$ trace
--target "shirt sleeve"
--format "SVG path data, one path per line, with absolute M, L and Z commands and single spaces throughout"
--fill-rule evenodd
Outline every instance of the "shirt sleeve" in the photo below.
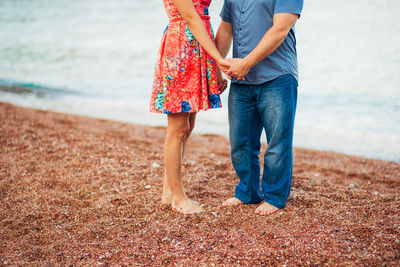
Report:
M 223 21 L 228 23 L 232 23 L 231 12 L 230 6 L 231 6 L 229 2 L 231 1 L 227 0 L 224 0 L 224 2 L 223 7 L 221 11 L 220 16 Z
M 296 14 L 300 17 L 303 7 L 303 0 L 277 0 L 275 1 L 274 14 L 279 13 L 289 13 Z

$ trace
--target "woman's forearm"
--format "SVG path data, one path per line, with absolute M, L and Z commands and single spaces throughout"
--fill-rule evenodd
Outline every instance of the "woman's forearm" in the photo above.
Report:
M 186 21 L 188 27 L 197 40 L 203 48 L 207 51 L 209 55 L 218 61 L 222 60 L 222 57 L 217 49 L 215 44 L 210 37 L 200 16 L 197 16 L 197 17 L 190 20 Z
M 211 39 L 203 21 L 198 14 L 195 9 L 192 0 L 173 0 L 175 5 L 181 14 L 187 25 L 187 26 L 201 46 L 206 50 L 208 54 L 212 57 L 219 63 L 223 59 L 216 47 L 212 39 Z

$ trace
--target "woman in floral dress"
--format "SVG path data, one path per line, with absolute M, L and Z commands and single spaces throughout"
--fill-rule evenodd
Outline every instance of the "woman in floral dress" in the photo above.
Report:
M 170 205 L 174 211 L 188 214 L 202 212 L 202 208 L 199 204 L 188 199 L 183 189 L 181 177 L 181 163 L 186 143 L 195 124 L 196 115 L 198 111 L 221 107 L 220 92 L 226 88 L 226 80 L 223 80 L 217 66 L 222 70 L 226 71 L 229 67 L 229 63 L 222 58 L 213 41 L 213 35 L 208 13 L 208 8 L 211 0 L 163 0 L 170 22 L 163 34 L 156 65 L 150 108 L 151 112 L 167 114 L 168 120 L 167 134 L 164 149 L 164 182 L 161 203 L 165 205 Z

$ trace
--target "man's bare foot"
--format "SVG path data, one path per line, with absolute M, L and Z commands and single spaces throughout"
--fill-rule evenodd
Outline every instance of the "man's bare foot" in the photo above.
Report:
M 280 209 L 266 202 L 264 202 L 255 210 L 255 214 L 262 215 L 269 215 L 279 210 Z
M 202 207 L 198 204 L 195 203 L 195 202 L 188 199 L 185 200 L 181 202 L 178 202 L 172 201 L 171 206 L 173 211 L 178 212 L 184 214 L 191 214 L 200 213 L 204 211 Z
M 234 197 L 235 198 L 231 198 L 227 200 L 225 200 L 222 204 L 222 205 L 228 207 L 235 206 L 241 204 L 243 204 L 243 202 L 238 199 Z

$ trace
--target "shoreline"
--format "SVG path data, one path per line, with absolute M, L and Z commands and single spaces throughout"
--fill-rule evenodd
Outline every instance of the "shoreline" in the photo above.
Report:
M 80 97 L 74 92 L 59 88 L 52 88 L 40 85 L 9 82 L 0 87 L 0 93 L 3 93 L 3 102 L 28 108 L 37 109 L 88 117 L 96 119 L 104 119 L 113 121 L 153 127 L 166 126 L 166 120 L 158 114 L 142 111 L 148 107 L 142 103 L 137 107 L 132 107 L 127 101 L 120 99 L 106 100 L 102 98 L 94 100 L 92 98 Z M 382 133 L 358 131 L 354 129 L 340 129 L 319 124 L 307 123 L 308 119 L 301 121 L 296 120 L 294 142 L 295 147 L 320 151 L 325 151 L 371 159 L 400 163 L 399 147 L 400 136 L 390 132 Z M 228 137 L 229 134 L 226 109 L 205 111 L 198 117 L 197 124 L 201 126 L 194 129 L 194 133 L 201 134 L 210 133 Z M 262 141 L 266 143 L 265 132 L 262 136 Z M 392 146 L 387 146 L 388 142 Z
M 262 217 L 253 214 L 256 205 L 248 205 L 227 209 L 221 206 L 221 202 L 232 195 L 238 179 L 231 165 L 228 139 L 214 134 L 194 134 L 188 142 L 187 158 L 183 162 L 184 183 L 188 196 L 203 204 L 206 212 L 197 216 L 184 216 L 159 208 L 162 182 L 162 149 L 166 128 L 144 126 L 22 107 L 0 102 L 1 125 L 0 196 L 0 264 L 21 265 L 32 265 L 159 264 L 213 264 L 334 265 L 340 262 L 344 265 L 382 265 L 397 266 L 400 262 L 400 205 L 400 163 L 358 157 L 332 152 L 295 148 L 292 192 L 286 207 L 272 216 Z

